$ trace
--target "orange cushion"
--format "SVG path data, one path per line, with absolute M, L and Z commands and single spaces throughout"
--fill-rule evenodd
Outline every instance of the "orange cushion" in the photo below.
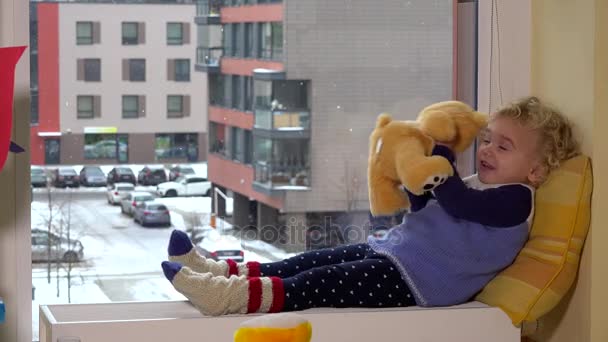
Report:
M 582 248 L 588 231 L 591 214 L 592 175 L 590 161 L 586 156 L 577 156 L 563 163 L 536 192 L 535 205 L 535 217 L 531 228 L 529 240 L 511 265 L 492 280 L 475 299 L 491 306 L 500 307 L 509 315 L 515 325 L 519 325 L 524 321 L 534 321 L 555 307 L 571 287 L 577 275 Z

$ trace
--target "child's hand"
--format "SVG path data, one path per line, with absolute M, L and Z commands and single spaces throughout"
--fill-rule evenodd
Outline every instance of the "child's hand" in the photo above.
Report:
M 441 156 L 445 158 L 452 164 L 454 164 L 455 160 L 455 156 L 450 146 L 446 144 L 440 143 L 436 143 L 435 147 L 433 148 L 432 155 L 436 155 Z

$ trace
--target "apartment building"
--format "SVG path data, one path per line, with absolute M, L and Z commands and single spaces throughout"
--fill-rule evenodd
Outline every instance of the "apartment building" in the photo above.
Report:
M 206 160 L 207 144 L 207 77 L 201 73 L 194 73 L 194 47 L 196 43 L 196 31 L 192 21 L 196 11 L 195 3 L 136 3 L 128 1 L 111 3 L 79 2 L 43 2 L 32 2 L 31 48 L 32 66 L 32 110 L 31 143 L 33 164 L 84 164 L 155 163 L 197 162 Z
M 454 27 L 455 2 L 419 0 L 406 1 L 298 0 L 267 1 L 257 0 L 198 0 L 197 7 L 198 42 L 196 69 L 208 73 L 209 133 L 208 173 L 214 186 L 234 192 L 234 224 L 243 227 L 253 223 L 261 233 L 266 226 L 284 226 L 293 242 L 312 226 L 326 224 L 329 218 L 364 229 L 368 208 L 366 173 L 369 135 L 379 113 L 390 112 L 397 119 L 414 119 L 421 108 L 433 102 L 454 98 L 456 94 L 456 35 Z M 262 234 L 263 240 L 277 237 Z M 357 232 L 359 240 L 366 238 Z

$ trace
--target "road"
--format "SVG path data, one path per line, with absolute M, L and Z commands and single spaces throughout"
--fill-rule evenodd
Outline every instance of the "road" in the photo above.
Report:
M 96 284 L 109 301 L 154 300 L 174 299 L 176 295 L 172 289 L 167 293 L 166 281 L 161 270 L 160 263 L 167 259 L 167 245 L 172 229 L 183 229 L 181 217 L 172 211 L 172 221 L 178 227 L 142 227 L 130 218 L 122 214 L 119 206 L 109 205 L 106 200 L 106 193 L 100 189 L 85 189 L 61 190 L 53 189 L 53 202 L 64 206 L 64 219 L 66 215 L 66 206 L 71 195 L 71 237 L 79 239 L 84 246 L 85 260 L 74 265 L 70 275 L 80 283 Z M 32 274 L 34 285 L 42 280 L 46 283 L 47 271 L 47 263 L 33 263 Z M 43 189 L 34 191 L 34 201 L 46 203 L 47 193 Z M 269 261 L 263 257 L 247 250 L 246 261 Z M 151 284 L 162 282 L 160 289 L 150 289 Z M 146 283 L 145 290 L 146 295 L 142 296 L 141 282 Z M 62 277 L 66 277 L 66 270 L 59 272 Z M 33 210 L 32 215 L 45 215 Z

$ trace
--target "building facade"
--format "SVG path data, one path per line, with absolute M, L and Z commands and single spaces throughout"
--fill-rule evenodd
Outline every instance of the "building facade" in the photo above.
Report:
M 198 26 L 197 70 L 209 73 L 209 141 L 208 174 L 214 186 L 234 192 L 234 223 L 238 226 L 254 225 L 262 234 L 265 227 L 282 227 L 291 242 L 309 243 L 301 238 L 315 225 L 326 226 L 330 222 L 358 227 L 355 240 L 365 240 L 361 234 L 367 218 L 368 203 L 366 175 L 369 137 L 379 113 L 389 112 L 397 119 L 414 119 L 422 107 L 434 102 L 450 99 L 454 96 L 455 69 L 454 2 L 418 0 L 407 1 L 393 0 L 379 2 L 340 0 L 275 1 L 249 0 L 199 0 L 195 21 Z
M 196 12 L 195 4 L 175 3 L 114 3 L 34 2 L 32 6 L 34 22 L 32 26 L 32 110 L 31 143 L 33 164 L 84 164 L 159 163 L 194 162 L 206 160 L 207 144 L 207 76 L 194 72 L 196 30 L 191 22 Z

